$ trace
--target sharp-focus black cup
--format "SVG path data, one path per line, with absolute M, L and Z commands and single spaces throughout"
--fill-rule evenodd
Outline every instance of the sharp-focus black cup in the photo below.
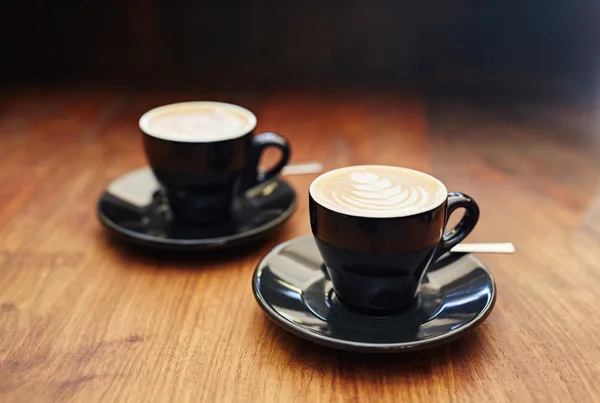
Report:
M 193 223 L 216 223 L 231 218 L 233 200 L 250 188 L 276 176 L 287 163 L 290 155 L 290 148 L 284 137 L 274 133 L 254 134 L 257 119 L 253 113 L 237 105 L 217 102 L 185 102 L 158 107 L 147 112 L 140 118 L 139 125 L 143 135 L 143 142 L 148 161 L 167 199 L 175 219 Z M 262 152 L 267 146 L 281 149 L 281 159 L 268 172 L 259 172 L 258 166 Z
M 441 181 L 425 173 L 401 167 L 369 165 L 341 168 L 322 174 L 310 185 L 309 200 L 311 228 L 336 294 L 340 301 L 352 309 L 367 314 L 383 315 L 400 312 L 409 308 L 413 304 L 422 277 L 431 262 L 460 242 L 469 234 L 478 221 L 479 211 L 477 204 L 467 195 L 455 192 L 449 193 Z M 465 208 L 465 215 L 453 229 L 446 229 L 449 215 L 458 208 Z

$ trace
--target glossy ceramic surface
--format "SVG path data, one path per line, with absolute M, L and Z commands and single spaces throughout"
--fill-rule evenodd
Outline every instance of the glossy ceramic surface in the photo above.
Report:
M 397 217 L 367 217 L 343 214 L 326 208 L 309 195 L 309 207 L 311 227 L 317 246 L 325 264 L 337 296 L 346 304 L 366 313 L 396 313 L 407 309 L 412 303 L 423 274 L 432 261 L 448 251 L 466 237 L 476 225 L 479 215 L 479 209 L 475 201 L 462 193 L 451 192 L 441 204 L 429 210 L 417 214 Z M 445 227 L 452 212 L 461 207 L 465 209 L 463 217 L 453 229 Z
M 98 216 L 103 225 L 114 235 L 125 241 L 148 247 L 173 250 L 189 250 L 193 251 L 214 250 L 238 246 L 259 240 L 288 219 L 295 210 L 296 202 L 295 192 L 286 181 L 278 177 L 250 190 L 242 197 L 237 198 L 234 202 L 232 218 L 217 224 L 196 225 L 172 220 L 150 169 L 144 168 L 124 175 L 114 181 L 100 198 L 98 205 Z
M 255 270 L 252 285 L 256 300 L 269 317 L 282 327 L 298 336 L 319 344 L 341 349 L 368 352 L 399 352 L 431 347 L 455 339 L 482 322 L 489 314 L 494 306 L 496 295 L 494 280 L 483 263 L 470 254 L 447 254 L 428 268 L 419 287 L 416 300 L 411 308 L 399 314 L 385 317 L 365 316 L 350 310 L 339 302 L 334 292 L 313 237 L 303 236 L 279 245 L 266 255 Z

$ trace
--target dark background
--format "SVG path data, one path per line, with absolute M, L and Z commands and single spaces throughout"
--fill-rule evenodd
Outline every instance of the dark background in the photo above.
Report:
M 141 0 L 67 1 L 31 0 L 4 4 L 0 13 L 2 80 L 5 84 L 67 82 L 113 83 L 144 87 L 220 87 L 250 89 L 270 88 L 275 86 L 327 88 L 356 87 L 409 89 L 418 88 L 441 92 L 470 91 L 564 97 L 588 97 L 596 91 L 599 68 L 600 1 L 523 1 L 517 2 L 431 1 L 347 1 L 343 2 L 246 0 L 242 1 Z

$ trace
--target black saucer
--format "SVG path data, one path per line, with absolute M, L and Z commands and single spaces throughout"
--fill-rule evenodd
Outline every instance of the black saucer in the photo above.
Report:
M 494 280 L 483 263 L 470 254 L 447 254 L 430 267 L 423 278 L 415 305 L 407 311 L 394 316 L 380 317 L 365 316 L 352 312 L 338 301 L 323 266 L 321 257 L 312 236 L 302 236 L 279 245 L 266 255 L 255 270 L 252 283 L 255 298 L 266 314 L 280 326 L 298 336 L 319 344 L 340 349 L 367 352 L 400 352 L 432 347 L 459 337 L 485 320 L 494 306 L 496 294 Z
M 259 240 L 290 217 L 296 207 L 296 196 L 294 191 L 284 179 L 276 178 L 251 190 L 234 202 L 234 213 L 229 221 L 217 224 L 199 226 L 180 222 L 172 219 L 150 168 L 143 168 L 128 173 L 112 181 L 98 203 L 98 213 L 100 221 L 111 233 L 126 241 L 139 245 L 160 249 L 202 251 L 233 247 Z

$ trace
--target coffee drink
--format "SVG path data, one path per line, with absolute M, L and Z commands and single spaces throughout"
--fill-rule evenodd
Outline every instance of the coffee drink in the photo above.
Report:
M 166 140 L 184 142 L 206 142 L 223 141 L 241 137 L 254 127 L 256 123 L 256 119 L 250 111 L 235 105 L 213 102 L 187 102 L 159 107 L 145 114 L 140 120 L 140 125 L 147 134 Z
M 254 136 L 256 117 L 251 111 L 237 105 L 215 102 L 185 102 L 157 107 L 147 112 L 141 117 L 139 123 L 143 136 L 144 147 L 149 164 L 158 183 L 174 219 L 193 224 L 215 224 L 235 220 L 235 200 L 243 196 L 247 190 L 276 176 L 287 163 L 290 153 L 289 145 L 284 138 L 274 133 L 262 133 Z M 266 172 L 258 169 L 262 152 L 270 146 L 281 150 L 280 160 Z
M 366 165 L 341 168 L 323 174 L 311 183 L 309 194 L 309 207 L 312 232 L 337 298 L 350 308 L 369 314 L 389 314 L 407 309 L 412 305 L 422 277 L 430 263 L 464 239 L 476 225 L 479 215 L 478 205 L 469 196 L 456 192 L 448 193 L 443 183 L 428 174 L 405 168 L 389 166 Z M 449 230 L 445 226 L 451 213 L 460 208 L 465 208 L 465 214 L 457 226 Z
M 310 193 L 316 202 L 327 208 L 343 214 L 367 217 L 401 217 L 419 213 L 441 205 L 447 197 L 446 187 L 437 179 L 425 173 L 405 168 L 390 166 L 365 165 L 337 169 L 324 174 L 314 181 L 310 188 Z

